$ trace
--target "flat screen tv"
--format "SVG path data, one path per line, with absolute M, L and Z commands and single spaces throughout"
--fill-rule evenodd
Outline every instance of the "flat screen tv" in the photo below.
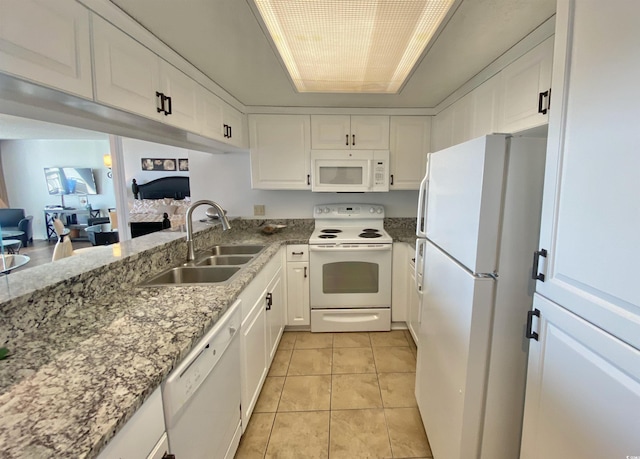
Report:
M 49 167 L 45 169 L 45 174 L 49 195 L 65 195 L 82 194 L 93 195 L 97 194 L 97 189 L 92 169 L 88 168 L 60 167 Z

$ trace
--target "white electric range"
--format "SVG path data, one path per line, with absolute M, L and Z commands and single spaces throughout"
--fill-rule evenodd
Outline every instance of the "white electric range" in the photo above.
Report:
M 391 287 L 392 239 L 384 229 L 384 206 L 372 204 L 327 204 L 314 206 L 315 228 L 309 240 L 310 268 L 311 332 L 370 331 L 389 331 L 391 324 Z

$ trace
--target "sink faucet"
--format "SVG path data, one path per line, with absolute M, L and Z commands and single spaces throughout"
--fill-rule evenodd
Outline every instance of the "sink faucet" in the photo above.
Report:
M 223 230 L 227 230 L 231 228 L 231 226 L 225 214 L 225 212 L 218 203 L 208 200 L 200 200 L 191 204 L 188 208 L 185 215 L 187 236 L 186 238 L 188 250 L 187 258 L 187 262 L 195 260 L 195 255 L 193 241 L 193 227 L 192 214 L 195 209 L 196 208 L 202 205 L 208 205 L 211 207 L 215 208 L 222 223 Z

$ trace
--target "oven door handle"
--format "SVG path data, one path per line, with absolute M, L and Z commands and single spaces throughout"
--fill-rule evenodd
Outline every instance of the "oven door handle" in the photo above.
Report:
M 380 244 L 382 245 L 368 246 L 367 245 L 351 246 L 336 245 L 334 246 L 319 246 L 309 245 L 309 252 L 359 252 L 382 251 L 392 251 L 392 244 Z

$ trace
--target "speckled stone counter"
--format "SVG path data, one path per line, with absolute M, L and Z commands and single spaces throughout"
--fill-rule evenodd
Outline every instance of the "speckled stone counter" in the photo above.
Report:
M 286 224 L 286 228 L 275 234 L 263 235 L 256 220 L 233 220 L 231 231 L 222 232 L 219 226 L 195 223 L 195 251 L 216 244 L 263 243 L 266 249 L 227 283 L 205 286 L 135 287 L 139 282 L 166 268 L 179 265 L 186 256 L 185 233 L 178 230 L 155 233 L 111 246 L 98 247 L 82 254 L 0 278 L 0 339 L 13 355 L 0 363 L 0 449 L 4 458 L 96 457 L 99 452 L 178 363 L 214 324 L 284 243 L 307 243 L 313 228 L 313 220 L 269 221 Z M 385 219 L 385 227 L 396 241 L 410 242 L 414 239 L 415 219 Z
M 241 292 L 284 243 L 307 243 L 313 227 L 313 220 L 287 221 L 288 227 L 273 235 L 262 235 L 253 220 L 233 220 L 233 230 L 227 232 L 204 224 L 196 225 L 196 250 L 218 243 L 263 243 L 267 248 L 228 283 L 211 286 L 156 287 L 138 288 L 137 283 L 163 269 L 180 264 L 186 256 L 185 234 L 178 232 L 156 233 L 112 246 L 99 247 L 89 252 L 11 275 L 0 280 L 1 315 L 0 332 L 4 344 L 13 355 L 0 363 L 0 450 L 5 458 L 95 457 L 109 440 L 233 302 Z
M 416 218 L 386 218 L 384 224 L 385 230 L 390 234 L 395 242 L 405 242 L 410 244 L 415 249 L 416 231 Z

